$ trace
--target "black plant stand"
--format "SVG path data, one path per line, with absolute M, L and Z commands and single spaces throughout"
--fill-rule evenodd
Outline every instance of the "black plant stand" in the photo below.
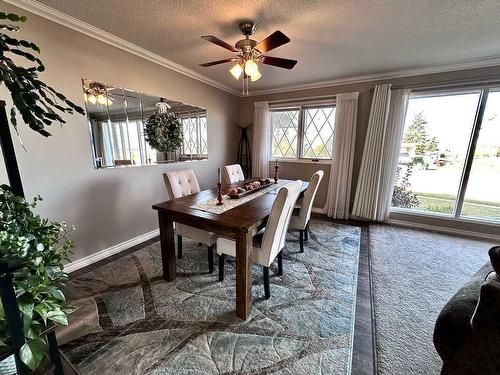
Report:
M 12 347 L 2 353 L 2 358 L 14 354 L 16 360 L 17 374 L 24 375 L 32 374 L 32 372 L 19 358 L 19 350 L 25 343 L 23 327 L 15 294 L 12 278 L 12 273 L 24 267 L 24 262 L 11 263 L 7 262 L 0 262 L 0 295 L 2 304 L 9 333 L 12 340 Z M 0 101 L 0 144 L 9 181 L 10 186 L 14 194 L 18 196 L 25 197 L 12 139 L 8 120 L 5 107 L 5 101 Z M 55 325 L 49 327 L 43 332 L 47 337 L 51 359 L 54 366 L 54 375 L 64 375 L 56 337 L 54 331 Z
M 241 135 L 238 147 L 237 162 L 241 167 L 246 178 L 251 177 L 252 168 L 251 161 L 251 153 L 250 148 L 247 131 L 248 128 L 244 127 L 241 127 Z

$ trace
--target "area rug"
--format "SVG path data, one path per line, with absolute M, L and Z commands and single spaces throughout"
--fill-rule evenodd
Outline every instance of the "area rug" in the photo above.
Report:
M 271 274 L 271 298 L 265 301 L 262 280 L 262 267 L 253 266 L 253 309 L 247 321 L 242 321 L 235 316 L 235 261 L 230 259 L 225 266 L 226 275 L 223 284 L 217 281 L 217 263 L 213 274 L 208 273 L 206 247 L 184 239 L 183 259 L 178 261 L 178 278 L 173 282 L 164 282 L 161 277 L 160 245 L 156 243 L 77 278 L 68 284 L 70 303 L 79 307 L 69 327 L 59 333 L 62 349 L 81 374 L 232 374 L 236 373 L 269 374 L 350 374 L 360 236 L 360 228 L 312 220 L 310 237 L 303 253 L 299 253 L 298 235 L 288 234 L 283 262 L 284 272 L 282 278 Z M 276 263 L 272 271 L 277 271 Z
M 488 242 L 405 228 L 372 224 L 369 229 L 377 346 L 378 374 L 439 374 L 442 363 L 434 348 L 432 338 L 435 322 L 442 308 L 466 281 L 488 260 L 487 251 L 493 244 Z

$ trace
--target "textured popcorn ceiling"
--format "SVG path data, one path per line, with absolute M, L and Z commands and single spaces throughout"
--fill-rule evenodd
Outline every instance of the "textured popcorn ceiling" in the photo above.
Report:
M 203 0 L 199 1 L 125 0 L 85 0 L 40 0 L 48 5 L 234 88 L 239 89 L 241 84 L 228 73 L 231 64 L 207 68 L 198 67 L 199 63 L 231 57 L 231 52 L 200 39 L 200 35 L 215 35 L 232 44 L 242 38 L 237 26 L 240 20 L 251 19 L 258 23 L 254 39 L 261 40 L 278 28 L 291 38 L 291 43 L 270 52 L 268 55 L 297 59 L 299 64 L 291 71 L 267 66 L 262 67 L 263 78 L 252 85 L 252 90 L 261 90 L 342 78 L 500 55 L 500 1 L 496 0 L 378 0 L 356 1 L 351 0 L 263 1 Z

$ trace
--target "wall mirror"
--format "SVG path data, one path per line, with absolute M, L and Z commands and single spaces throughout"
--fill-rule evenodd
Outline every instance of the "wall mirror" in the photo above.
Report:
M 208 128 L 206 110 L 203 108 L 164 98 L 145 94 L 87 79 L 83 79 L 83 85 L 94 163 L 95 168 L 109 168 L 139 166 L 197 160 L 203 160 L 208 158 Z M 168 113 L 176 118 L 177 128 L 181 130 L 178 141 L 179 146 L 175 150 L 161 151 L 152 147 L 145 137 L 145 125 L 150 117 L 156 113 Z

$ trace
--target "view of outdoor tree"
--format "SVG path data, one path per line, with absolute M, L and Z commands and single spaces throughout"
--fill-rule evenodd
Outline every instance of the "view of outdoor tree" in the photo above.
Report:
M 471 217 L 492 220 L 500 220 L 500 196 L 497 189 L 500 184 L 500 90 L 490 90 L 481 123 L 481 127 L 472 158 L 472 166 L 467 181 L 462 178 L 467 165 L 466 161 L 481 94 L 480 90 L 472 90 L 468 92 L 456 92 L 413 96 L 409 102 L 392 201 L 392 206 L 407 209 L 416 209 L 441 214 Z M 466 191 L 461 204 L 457 204 L 459 190 Z
M 415 155 L 425 155 L 426 152 L 434 152 L 439 150 L 439 143 L 437 137 L 430 137 L 427 133 L 427 126 L 428 122 L 425 118 L 423 110 L 415 115 L 411 124 L 406 131 L 403 140 L 404 143 L 413 144 L 415 145 Z

